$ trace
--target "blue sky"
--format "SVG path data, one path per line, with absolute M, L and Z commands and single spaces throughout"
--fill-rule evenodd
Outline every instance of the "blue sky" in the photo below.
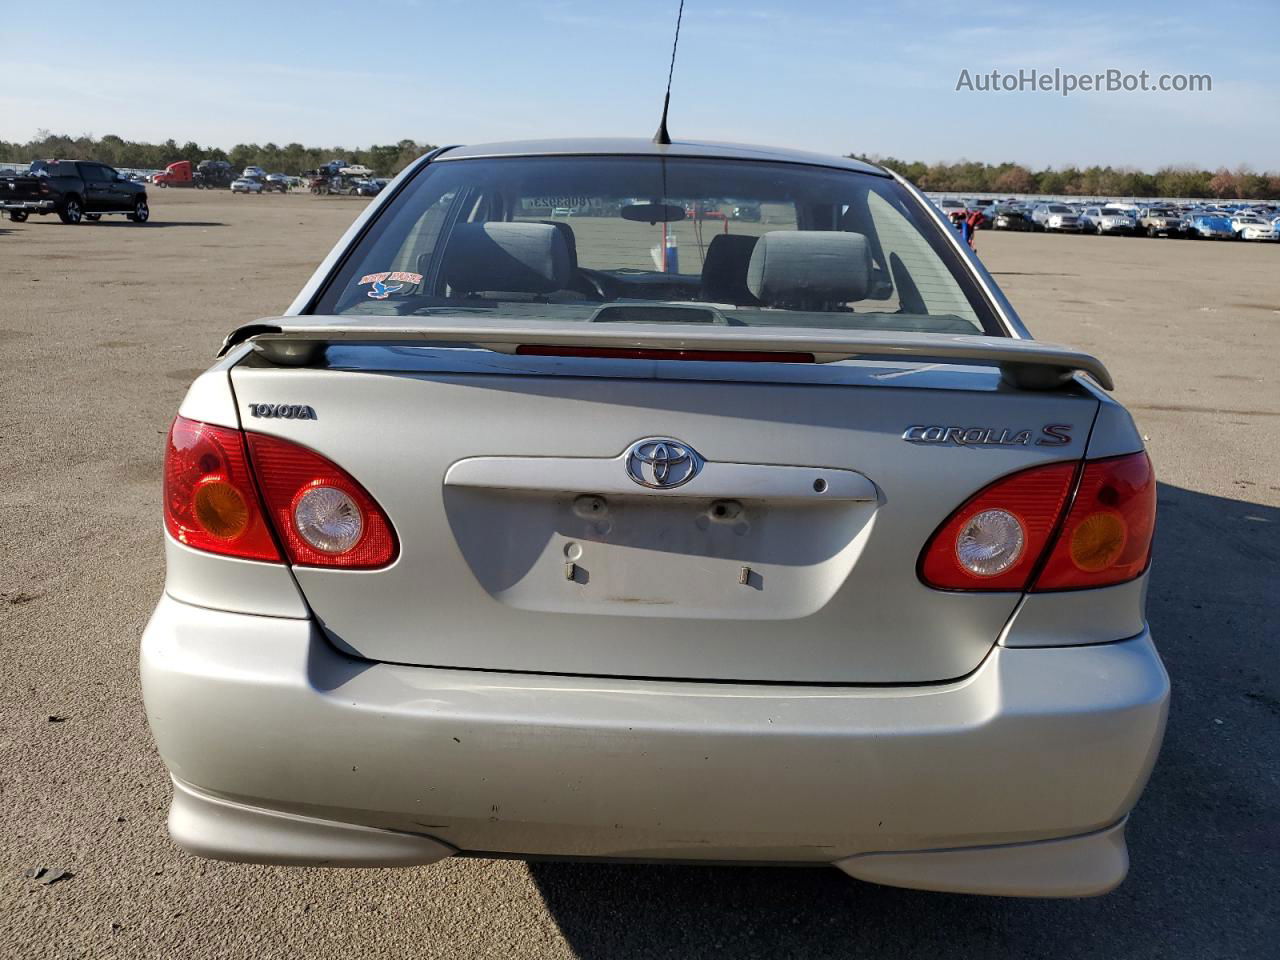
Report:
M 1151 168 L 1170 163 L 1280 170 L 1280 4 L 1277 0 L 1012 2 L 1008 0 L 909 0 L 894 4 L 687 0 L 671 110 L 672 136 L 746 141 L 841 153 L 853 151 L 922 160 L 1013 160 L 1034 166 L 1097 163 Z M 27 139 L 39 130 L 232 145 L 240 141 L 359 146 L 409 137 L 435 143 L 568 135 L 650 135 L 656 126 L 678 0 L 620 4 L 571 0 L 308 2 L 249 5 L 143 0 L 121 4 L 60 0 L 57 16 L 22 16 L 23 43 L 7 46 L 0 63 L 0 139 Z M 1082 73 L 1107 70 L 1211 74 L 1214 89 L 1207 93 L 976 93 L 955 91 L 960 73 L 1057 68 Z M 42 37 L 43 22 L 59 31 Z

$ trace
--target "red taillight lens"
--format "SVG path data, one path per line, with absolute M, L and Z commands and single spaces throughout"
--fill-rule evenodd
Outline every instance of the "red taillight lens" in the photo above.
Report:
M 398 554 L 398 544 L 390 521 L 371 495 L 346 472 L 322 456 L 290 441 L 255 433 L 247 433 L 249 451 L 267 509 L 292 563 L 297 565 L 351 569 L 367 569 L 387 566 Z
M 1057 463 L 1033 468 L 1003 477 L 971 497 L 938 528 L 923 549 L 918 566 L 919 577 L 927 586 L 948 590 L 1023 591 L 1054 531 L 1069 496 L 1076 471 L 1075 463 Z
M 237 430 L 214 426 L 178 417 L 171 427 L 165 454 L 163 493 L 166 530 L 177 540 L 198 550 L 247 559 L 279 563 L 281 558 L 267 525 L 246 459 L 242 434 Z
M 1156 484 L 1151 464 L 1145 452 L 1086 463 L 1070 512 L 1050 555 L 1034 586 L 1036 591 L 1088 588 L 1115 584 L 1134 579 L 1146 570 L 1149 561 L 1156 514 Z

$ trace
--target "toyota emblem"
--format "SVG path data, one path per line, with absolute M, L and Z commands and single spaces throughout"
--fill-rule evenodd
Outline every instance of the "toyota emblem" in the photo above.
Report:
M 697 475 L 703 463 L 702 458 L 688 445 L 670 438 L 653 437 L 638 441 L 631 446 L 626 455 L 626 470 L 631 479 L 638 484 L 653 489 L 670 489 L 683 485 Z

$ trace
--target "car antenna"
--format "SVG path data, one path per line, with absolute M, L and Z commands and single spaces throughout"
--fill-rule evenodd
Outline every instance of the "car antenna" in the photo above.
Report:
M 671 141 L 667 127 L 667 121 L 670 98 L 670 93 L 683 10 L 684 0 L 680 0 L 667 85 L 661 119 L 659 127 L 653 138 L 654 144 L 670 145 Z

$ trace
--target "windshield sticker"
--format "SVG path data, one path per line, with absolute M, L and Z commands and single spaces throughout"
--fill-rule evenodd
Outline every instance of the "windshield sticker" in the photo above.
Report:
M 405 284 L 416 285 L 421 283 L 423 279 L 422 275 L 416 273 L 398 272 L 383 272 L 366 275 L 358 281 L 358 286 L 373 285 L 367 294 L 370 298 L 382 300 L 386 299 L 392 294 L 402 289 Z
M 597 197 L 590 197 L 583 195 L 565 195 L 561 196 L 530 197 L 521 199 L 521 206 L 524 211 L 542 210 L 565 211 L 576 211 L 601 209 L 605 206 L 604 199 Z

